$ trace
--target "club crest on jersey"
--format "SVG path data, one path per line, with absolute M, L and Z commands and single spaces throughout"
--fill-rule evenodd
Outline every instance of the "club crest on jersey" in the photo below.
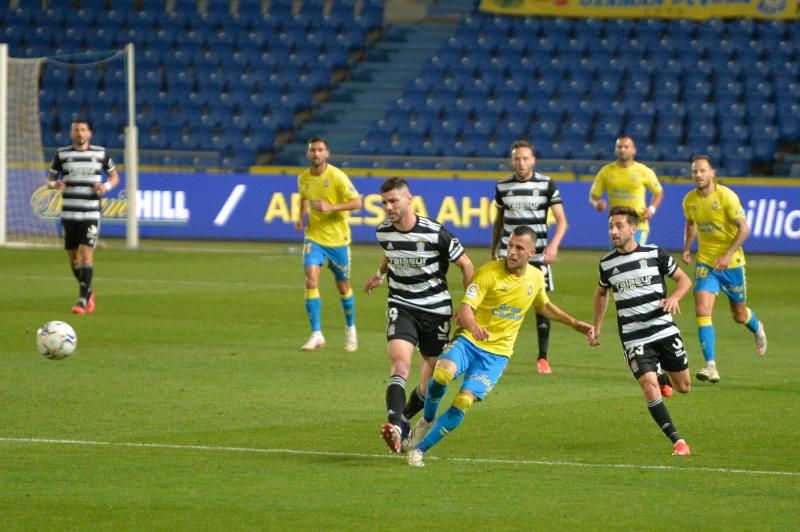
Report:
M 423 241 L 418 241 L 416 244 L 416 249 L 418 252 L 422 252 L 425 251 L 425 242 Z
M 648 267 L 648 264 L 646 259 L 643 259 L 639 261 L 640 267 L 643 268 L 643 269 Z
M 466 290 L 465 297 L 466 298 L 474 299 L 478 294 L 478 286 L 475 284 L 470 284 L 467 288 Z
M 530 296 L 533 294 L 533 286 L 531 285 L 529 285 L 527 295 Z
M 718 201 L 715 200 L 712 204 L 712 208 L 713 210 L 717 210 L 719 209 L 719 205 Z

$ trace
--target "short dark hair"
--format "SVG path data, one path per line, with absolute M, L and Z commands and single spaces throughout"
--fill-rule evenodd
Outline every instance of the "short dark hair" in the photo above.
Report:
M 74 124 L 86 124 L 87 128 L 91 131 L 93 131 L 93 128 L 91 123 L 88 119 L 81 117 L 76 117 L 71 120 L 71 125 Z
M 388 192 L 392 190 L 398 190 L 404 188 L 408 188 L 408 184 L 406 180 L 402 178 L 398 177 L 390 177 L 383 182 L 380 188 L 380 193 L 382 194 Z
M 629 224 L 634 226 L 638 224 L 639 220 L 639 216 L 635 210 L 631 207 L 619 206 L 615 206 L 610 209 L 609 213 L 609 217 L 617 215 L 621 215 L 626 216 Z
M 536 232 L 530 227 L 526 225 L 519 225 L 514 228 L 511 233 L 516 236 L 522 236 L 526 235 L 530 237 L 534 244 L 535 245 L 537 238 Z
M 529 142 L 525 140 L 517 140 L 517 141 L 512 142 L 510 151 L 512 152 L 517 149 L 520 148 L 526 148 L 530 149 L 533 154 L 534 152 L 534 146 Z
M 703 160 L 707 162 L 712 169 L 714 169 L 715 168 L 711 158 L 707 155 L 703 154 L 698 154 L 691 157 L 691 163 L 693 163 L 699 160 Z
M 328 143 L 326 139 L 322 137 L 312 137 L 309 141 L 308 139 L 307 145 L 312 145 L 310 144 L 320 142 L 324 144 L 326 149 L 329 149 Z

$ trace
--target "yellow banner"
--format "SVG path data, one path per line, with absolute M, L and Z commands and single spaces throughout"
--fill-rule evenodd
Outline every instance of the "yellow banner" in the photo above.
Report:
M 506 15 L 611 18 L 674 18 L 700 20 L 712 18 L 743 18 L 800 20 L 800 0 L 481 0 L 480 8 L 483 12 Z

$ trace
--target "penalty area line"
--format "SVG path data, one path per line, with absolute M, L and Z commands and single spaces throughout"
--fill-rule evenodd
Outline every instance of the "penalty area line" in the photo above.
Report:
M 269 448 L 260 448 L 202 445 L 135 442 L 117 442 L 43 438 L 26 438 L 0 437 L 0 442 L 24 444 L 116 447 L 146 449 L 180 450 L 259 454 L 352 458 L 383 459 L 398 459 L 402 457 L 395 454 L 379 454 L 348 452 Z M 751 470 L 747 469 L 682 466 L 626 464 L 607 464 L 574 462 L 554 460 L 520 460 L 484 458 L 449 457 L 445 458 L 429 456 L 425 460 L 480 465 L 542 466 L 584 468 L 621 469 L 652 471 L 670 471 L 716 473 L 739 475 L 751 475 L 800 477 L 800 472 L 790 471 Z

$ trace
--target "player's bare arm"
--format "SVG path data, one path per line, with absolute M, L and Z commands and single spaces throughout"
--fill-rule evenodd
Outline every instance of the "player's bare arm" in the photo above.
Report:
M 666 298 L 662 300 L 661 307 L 664 310 L 673 314 L 680 314 L 679 302 L 690 289 L 692 285 L 692 282 L 688 275 L 681 269 L 678 267 L 672 277 L 677 283 L 674 291 Z
M 319 212 L 352 211 L 361 209 L 363 204 L 363 200 L 361 196 L 357 197 L 340 204 L 332 204 L 324 200 L 313 200 L 311 203 L 311 208 Z
M 607 204 L 605 200 L 600 196 L 594 195 L 590 195 L 589 202 L 596 211 L 601 212 L 606 211 Z
M 493 223 L 492 232 L 490 252 L 491 259 L 494 260 L 498 259 L 498 250 L 502 236 L 504 221 L 504 211 L 501 207 L 496 207 L 496 215 Z
M 697 229 L 695 225 L 692 221 L 688 220 L 685 225 L 684 236 L 684 242 L 682 256 L 682 260 L 685 264 L 689 264 L 691 261 L 691 253 L 690 249 L 693 242 L 697 234 Z
M 57 179 L 48 179 L 47 183 L 47 187 L 51 189 L 62 190 L 65 188 L 65 184 L 63 180 Z
M 536 308 L 536 312 L 554 321 L 564 324 L 585 335 L 590 338 L 594 335 L 594 329 L 592 325 L 587 322 L 574 318 L 562 310 L 552 302 L 548 302 L 546 305 Z
M 479 325 L 475 319 L 473 308 L 466 304 L 461 304 L 456 316 L 456 322 L 462 327 L 468 329 L 476 340 L 487 340 L 489 337 L 488 331 Z
M 589 344 L 593 346 L 598 346 L 603 322 L 607 309 L 609 301 L 609 289 L 598 285 L 594 295 L 594 314 L 593 325 L 594 333 L 589 339 Z
M 715 261 L 714 268 L 716 270 L 724 270 L 728 268 L 732 256 L 742 245 L 748 237 L 750 232 L 749 226 L 745 218 L 738 218 L 734 221 L 737 226 L 737 232 L 731 244 L 724 254 Z
M 382 283 L 387 274 L 388 268 L 388 259 L 384 256 L 380 266 L 374 275 L 367 279 L 366 284 L 365 282 L 364 292 L 371 295 L 371 291 Z
M 310 207 L 308 200 L 301 200 L 300 205 L 300 211 L 298 215 L 298 219 L 295 222 L 295 229 L 301 232 L 304 228 L 304 221 Z
M 463 286 L 465 290 L 470 283 L 472 279 L 474 272 L 474 267 L 469 257 L 464 252 L 459 259 L 454 262 L 455 265 L 461 269 L 462 275 Z
M 542 254 L 545 264 L 552 264 L 557 260 L 557 256 L 560 245 L 568 226 L 566 215 L 562 204 L 551 205 L 551 211 L 556 221 L 554 233 L 548 244 L 544 249 Z
M 98 195 L 102 196 L 113 188 L 117 186 L 119 182 L 119 175 L 115 169 L 108 174 L 108 178 L 106 182 L 102 183 L 96 183 L 94 187 Z
M 663 200 L 664 193 L 662 191 L 653 194 L 652 200 L 649 206 L 645 209 L 640 218 L 643 220 L 651 220 L 654 216 L 657 209 L 660 205 Z

